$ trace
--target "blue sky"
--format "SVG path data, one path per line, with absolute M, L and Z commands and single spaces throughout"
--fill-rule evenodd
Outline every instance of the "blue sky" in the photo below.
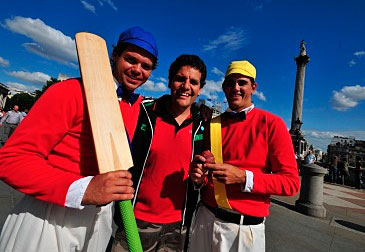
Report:
M 139 93 L 156 97 L 169 92 L 167 85 L 168 68 L 172 61 L 182 53 L 198 54 L 206 63 L 208 69 L 207 84 L 200 98 L 212 100 L 214 104 L 221 103 L 223 107 L 227 107 L 221 88 L 223 74 L 230 61 L 246 59 L 252 62 L 257 68 L 258 91 L 253 97 L 255 105 L 282 117 L 289 129 L 291 118 L 295 83 L 296 67 L 294 59 L 299 53 L 300 42 L 304 39 L 310 60 L 307 66 L 304 92 L 303 119 L 302 129 L 310 143 L 325 151 L 333 135 L 354 136 L 358 139 L 365 140 L 365 22 L 364 14 L 365 1 L 355 0 L 324 1 L 268 0 L 184 1 L 168 0 L 146 1 L 91 0 L 39 1 L 20 1 L 3 1 L 0 5 L 0 82 L 8 86 L 30 91 L 41 89 L 47 79 L 61 75 L 72 77 L 80 76 L 74 42 L 75 33 L 85 31 L 97 34 L 106 40 L 110 53 L 122 30 L 138 25 L 154 34 L 159 48 L 159 64 L 148 82 L 140 88 Z

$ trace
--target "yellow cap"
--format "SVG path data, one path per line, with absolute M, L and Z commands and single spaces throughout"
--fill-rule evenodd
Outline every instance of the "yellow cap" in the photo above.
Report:
M 228 67 L 226 72 L 225 77 L 229 76 L 231 74 L 236 73 L 241 74 L 250 77 L 252 77 L 255 81 L 256 77 L 256 71 L 255 67 L 248 61 L 245 60 L 241 61 L 232 61 Z

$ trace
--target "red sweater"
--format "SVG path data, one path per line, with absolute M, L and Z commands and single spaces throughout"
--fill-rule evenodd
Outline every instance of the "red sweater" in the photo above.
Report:
M 77 79 L 72 79 L 52 85 L 40 98 L 0 151 L 0 179 L 21 192 L 31 195 L 37 199 L 64 206 L 67 192 L 73 182 L 85 176 L 98 174 L 98 170 L 88 114 L 83 96 L 83 91 Z M 137 101 L 134 106 L 139 106 Z
M 227 196 L 230 204 L 233 209 L 244 214 L 261 217 L 269 216 L 270 195 L 286 195 L 291 196 L 296 194 L 299 190 L 300 184 L 295 156 L 291 139 L 285 124 L 280 118 L 272 114 L 262 110 L 255 108 L 247 114 L 246 120 L 242 121 L 238 121 L 222 117 L 222 136 L 223 162 L 239 167 L 241 169 L 252 171 L 254 175 L 254 184 L 252 192 L 248 193 L 242 192 L 240 184 L 226 185 Z M 202 190 L 202 200 L 207 204 L 216 208 L 213 183 L 210 176 L 207 184 Z
M 169 223 L 181 221 L 181 212 L 183 208 L 186 191 L 188 173 L 192 152 L 192 121 L 187 125 L 180 127 L 160 117 L 157 117 L 151 147 L 144 171 L 137 198 L 137 202 L 134 210 L 136 218 L 149 222 L 156 223 Z

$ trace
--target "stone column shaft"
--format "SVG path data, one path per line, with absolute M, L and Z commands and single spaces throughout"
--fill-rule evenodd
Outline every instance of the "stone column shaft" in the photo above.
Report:
M 298 118 L 301 122 L 302 120 L 302 113 L 303 103 L 304 91 L 305 71 L 306 65 L 309 61 L 309 57 L 306 55 L 300 55 L 295 58 L 297 64 L 297 68 L 296 81 L 294 97 L 293 106 L 291 125 L 291 130 L 294 130 L 296 121 Z

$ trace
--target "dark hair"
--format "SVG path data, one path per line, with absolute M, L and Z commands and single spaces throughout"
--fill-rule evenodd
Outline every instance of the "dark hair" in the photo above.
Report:
M 168 78 L 169 80 L 169 87 L 173 79 L 178 71 L 179 71 L 181 67 L 186 66 L 190 66 L 200 71 L 201 75 L 200 81 L 200 85 L 201 89 L 206 84 L 205 79 L 206 81 L 207 72 L 205 63 L 202 60 L 199 56 L 195 55 L 193 55 L 183 54 L 176 58 L 176 60 L 170 65 Z
M 244 76 L 248 78 L 249 78 L 249 79 L 251 83 L 251 85 L 255 84 L 256 82 L 254 78 L 249 76 Z M 226 81 L 226 76 L 222 84 L 222 87 L 225 87 Z
M 129 43 L 120 43 L 116 45 L 118 46 L 113 46 L 112 58 L 111 56 L 110 60 L 112 69 L 114 69 L 115 65 L 115 63 L 113 59 L 113 56 L 118 57 L 126 50 L 128 46 L 132 45 L 133 46 L 137 46 Z M 158 63 L 157 57 L 156 59 L 151 53 L 153 59 L 153 63 L 152 70 L 153 70 L 157 67 Z
M 251 84 L 255 84 L 256 82 L 254 78 L 252 77 L 247 77 L 251 80 Z

